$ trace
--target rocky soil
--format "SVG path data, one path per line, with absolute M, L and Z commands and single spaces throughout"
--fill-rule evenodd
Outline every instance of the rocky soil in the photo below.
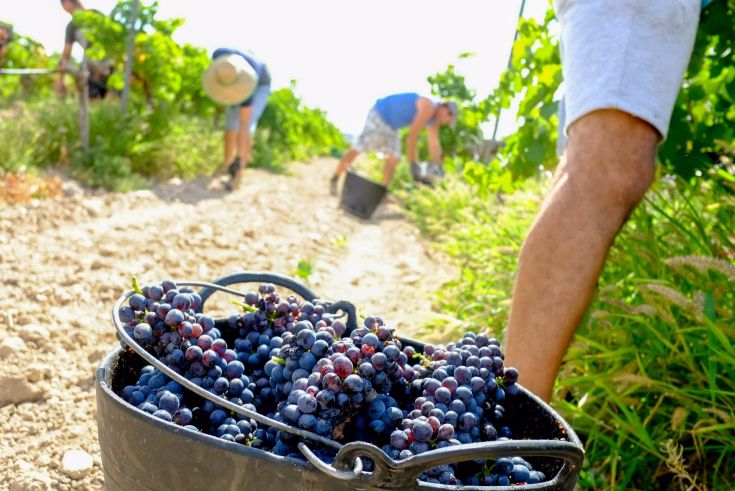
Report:
M 130 274 L 135 273 L 142 283 L 166 278 L 208 280 L 238 271 L 269 271 L 292 276 L 302 260 L 301 271 L 312 269 L 306 283 L 326 300 L 349 299 L 364 311 L 383 315 L 401 334 L 410 336 L 431 314 L 431 296 L 452 274 L 445 258 L 424 241 L 396 204 L 389 202 L 368 222 L 356 218 L 337 208 L 337 199 L 327 195 L 326 182 L 335 162 L 327 159 L 308 164 L 294 164 L 291 174 L 281 176 L 249 169 L 242 187 L 234 193 L 224 193 L 220 179 L 201 179 L 186 183 L 171 181 L 151 190 L 120 194 L 91 192 L 65 182 L 65 197 L 0 209 L 0 489 L 23 490 L 49 489 L 70 490 L 102 489 L 104 485 L 95 417 L 94 370 L 104 354 L 117 344 L 109 314 L 114 301 L 130 286 Z M 211 307 L 226 308 L 222 299 Z

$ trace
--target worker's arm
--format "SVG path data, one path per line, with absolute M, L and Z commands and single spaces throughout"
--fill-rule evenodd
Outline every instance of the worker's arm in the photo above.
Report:
M 432 101 L 424 97 L 420 97 L 417 101 L 417 112 L 411 124 L 406 142 L 406 151 L 409 162 L 417 162 L 417 143 L 419 134 L 424 127 L 433 116 L 435 111 L 435 107 Z
M 55 83 L 55 87 L 57 94 L 64 95 L 65 91 L 64 80 L 66 67 L 71 59 L 73 44 L 75 41 L 76 29 L 72 22 L 68 22 L 65 32 L 65 40 L 64 47 L 62 51 L 58 69 L 59 73 Z
M 59 73 L 55 82 L 55 89 L 58 95 L 64 95 L 65 91 L 64 81 L 65 73 L 65 69 L 67 64 L 71 58 L 72 44 L 69 43 L 65 43 L 61 56 L 58 69 Z
M 429 125 L 427 129 L 428 149 L 431 162 L 437 165 L 442 165 L 442 151 L 440 139 L 439 124 L 437 121 Z

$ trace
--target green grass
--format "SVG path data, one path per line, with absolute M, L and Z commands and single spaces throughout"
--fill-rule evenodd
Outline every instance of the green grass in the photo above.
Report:
M 152 181 L 176 177 L 187 179 L 216 173 L 223 164 L 223 128 L 215 127 L 210 117 L 174 110 L 167 111 L 159 107 L 134 105 L 125 118 L 121 114 L 118 101 L 113 99 L 92 103 L 90 107 L 90 151 L 84 155 L 79 147 L 78 102 L 74 100 L 63 101 L 50 97 L 41 101 L 12 105 L 0 114 L 0 171 L 40 171 L 49 166 L 66 166 L 72 175 L 90 186 L 122 191 L 149 186 Z M 303 106 L 291 89 L 281 89 L 273 93 L 254 138 L 252 166 L 280 173 L 286 172 L 290 162 L 297 160 L 306 161 L 318 155 L 327 155 L 345 146 L 341 135 L 320 110 Z
M 307 259 L 300 259 L 292 272 L 293 275 L 299 278 L 304 281 L 308 281 L 313 272 L 314 268 L 313 262 Z
M 175 176 L 191 179 L 199 174 L 211 175 L 221 164 L 221 134 L 215 131 L 203 119 L 176 115 L 166 130 L 152 129 L 145 114 L 133 114 L 126 118 L 121 115 L 116 100 L 93 103 L 90 109 L 90 153 L 84 156 L 79 146 L 78 105 L 73 101 L 64 102 L 52 99 L 44 102 L 16 106 L 12 111 L 13 117 L 0 118 L 0 169 L 15 172 L 22 170 L 38 171 L 51 166 L 66 168 L 70 174 L 90 186 L 122 191 L 149 186 L 151 179 L 163 179 Z
M 631 217 L 612 248 L 595 297 L 565 359 L 557 384 L 553 404 L 584 439 L 587 456 L 580 483 L 583 489 L 731 489 L 735 479 L 735 249 L 735 189 L 730 168 L 692 184 L 663 178 Z M 518 250 L 539 206 L 546 182 L 527 182 L 513 195 L 484 200 L 458 179 L 450 179 L 435 191 L 419 190 L 404 194 L 405 205 L 423 232 L 435 238 L 459 267 L 459 275 L 436 294 L 436 307 L 445 315 L 443 320 L 426 327 L 425 338 L 447 340 L 463 329 L 486 330 L 502 337 L 508 314 Z

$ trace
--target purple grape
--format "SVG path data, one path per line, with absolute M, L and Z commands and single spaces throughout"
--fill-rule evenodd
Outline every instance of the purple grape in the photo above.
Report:
M 351 374 L 345 378 L 345 386 L 349 390 L 353 392 L 362 392 L 364 384 L 363 385 L 363 380 L 359 375 Z
M 315 397 L 309 394 L 305 393 L 299 397 L 297 402 L 297 406 L 300 412 L 310 414 L 316 411 L 318 405 L 317 401 Z
M 340 377 L 344 379 L 348 377 L 353 371 L 354 366 L 352 362 L 348 358 L 344 356 L 340 356 L 334 360 L 333 364 L 335 373 Z
M 173 308 L 169 310 L 165 317 L 165 322 L 168 326 L 175 327 L 177 326 L 185 320 L 184 313 L 177 309 Z
M 149 339 L 152 335 L 152 330 L 150 325 L 146 323 L 140 323 L 135 326 L 133 332 L 136 340 L 143 341 Z
M 392 447 L 400 451 L 407 449 L 409 444 L 409 440 L 407 435 L 404 431 L 400 430 L 396 430 L 391 433 L 390 438 L 390 443 Z
M 169 422 L 173 421 L 171 414 L 167 411 L 159 409 L 153 413 L 153 416 Z
M 453 439 L 455 436 L 455 432 L 454 427 L 450 424 L 445 423 L 440 426 L 437 432 L 437 438 L 440 440 L 445 440 L 447 441 Z
M 416 442 L 428 442 L 432 436 L 433 432 L 432 426 L 425 422 L 416 420 L 418 421 L 414 421 L 413 430 L 413 434 Z

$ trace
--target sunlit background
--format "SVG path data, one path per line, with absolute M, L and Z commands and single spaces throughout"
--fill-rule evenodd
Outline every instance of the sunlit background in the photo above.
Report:
M 160 18 L 182 18 L 186 21 L 174 37 L 177 41 L 190 43 L 211 50 L 223 46 L 252 51 L 271 67 L 274 87 L 283 87 L 295 79 L 298 91 L 306 104 L 321 107 L 342 131 L 352 134 L 359 132 L 368 109 L 376 98 L 399 91 L 414 91 L 429 94 L 427 76 L 443 70 L 453 62 L 469 84 L 482 97 L 493 89 L 506 65 L 514 34 L 521 0 L 379 0 L 364 1 L 344 0 L 266 0 L 259 2 L 236 0 L 159 0 Z M 40 41 L 48 51 L 59 51 L 63 48 L 64 29 L 70 18 L 56 0 L 1 0 L 0 19 L 13 23 L 16 31 Z M 548 0 L 526 0 L 525 16 L 542 17 L 549 4 Z M 109 13 L 116 0 L 86 0 L 84 6 Z M 506 111 L 501 119 L 500 136 L 514 127 L 512 114 Z M 472 57 L 460 60 L 457 55 L 468 52 L 475 53 Z

